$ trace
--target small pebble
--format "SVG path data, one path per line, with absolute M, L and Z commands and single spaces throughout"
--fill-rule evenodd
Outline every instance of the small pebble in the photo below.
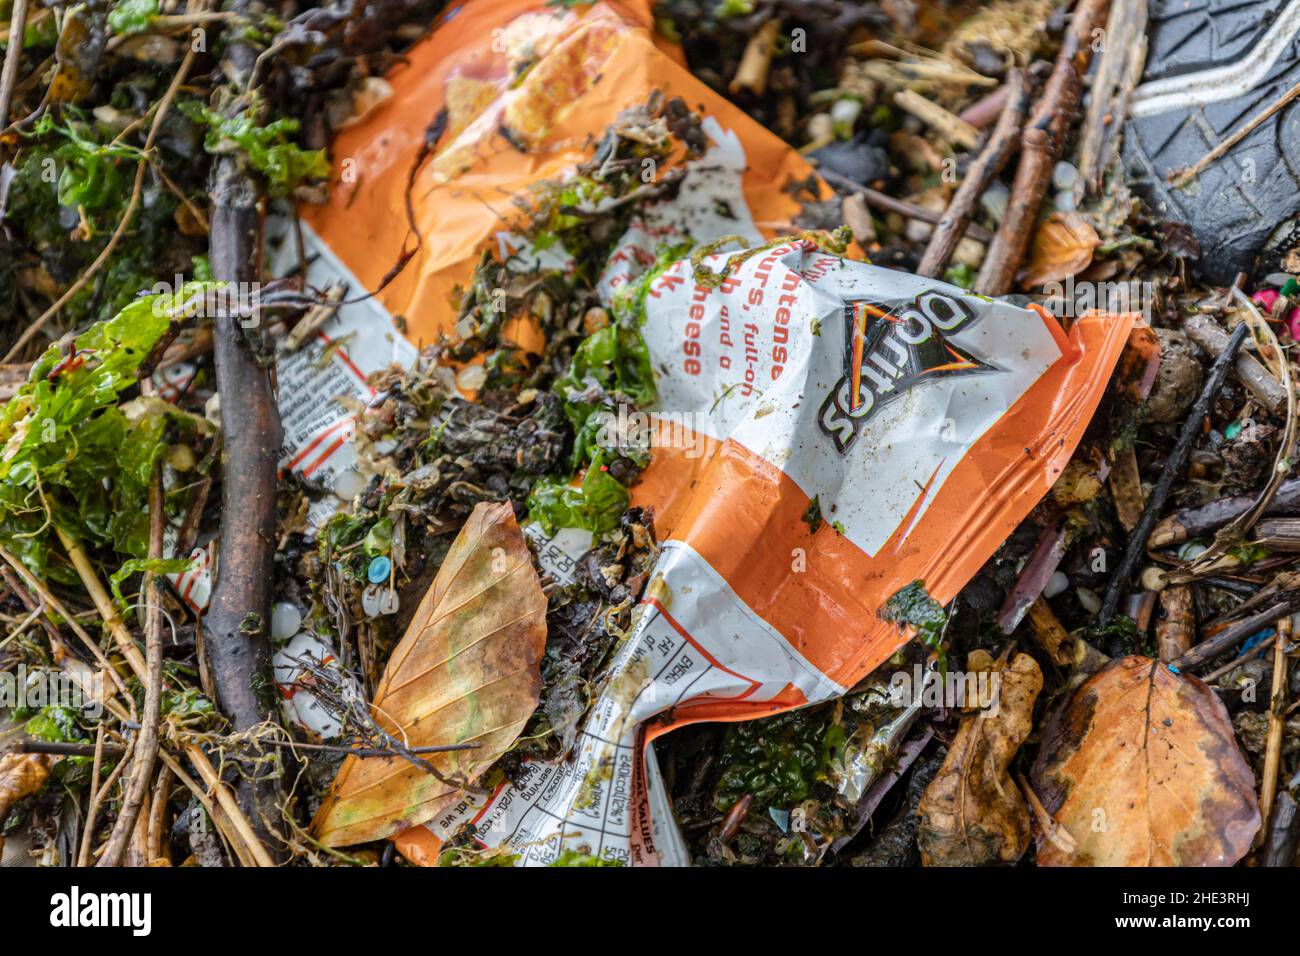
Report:
M 271 636 L 274 641 L 287 641 L 299 632 L 302 619 L 301 611 L 294 605 L 287 602 L 280 602 L 273 606 L 271 617 Z
M 1067 190 L 1059 192 L 1055 195 L 1053 202 L 1055 209 L 1061 212 L 1072 212 L 1076 210 L 1077 206 L 1076 200 L 1073 192 Z
M 363 612 L 370 618 L 394 614 L 399 608 L 399 600 L 395 591 L 391 591 L 386 587 L 372 584 L 363 591 L 362 600 Z
M 391 560 L 386 556 L 381 555 L 373 558 L 368 567 L 367 572 L 367 578 L 373 584 L 380 584 L 388 581 L 391 569 Z
M 365 478 L 359 473 L 353 469 L 347 469 L 339 474 L 334 483 L 333 490 L 336 495 L 346 501 L 351 501 L 365 489 L 367 483 Z
M 980 198 L 980 204 L 984 211 L 995 223 L 1001 221 L 1005 213 L 1009 198 L 1009 190 L 1006 185 L 995 181 L 983 193 Z
M 173 444 L 167 449 L 166 458 L 166 463 L 178 472 L 185 473 L 191 471 L 197 463 L 194 453 L 188 445 L 180 444 Z
M 830 114 L 835 132 L 841 139 L 847 139 L 852 136 L 853 130 L 862 109 L 861 101 L 852 97 L 847 97 L 836 101 L 830 110 Z
M 461 369 L 456 378 L 457 387 L 464 392 L 477 391 L 483 388 L 487 377 L 487 370 L 482 364 L 467 366 Z
M 1167 584 L 1165 573 L 1161 568 L 1154 566 L 1149 566 L 1142 573 L 1140 579 L 1143 588 L 1148 591 L 1157 592 L 1161 591 Z
M 1099 596 L 1090 589 L 1080 587 L 1076 589 L 1076 594 L 1081 605 L 1085 610 L 1091 614 L 1096 614 L 1101 610 L 1102 602 Z
M 1060 161 L 1055 164 L 1052 173 L 1052 184 L 1058 190 L 1072 190 L 1078 179 L 1078 169 L 1070 163 L 1065 161 Z
M 1069 587 L 1069 577 L 1061 571 L 1057 571 L 1052 574 L 1044 588 L 1042 593 L 1044 598 L 1052 598 L 1064 592 Z
M 825 142 L 834 138 L 834 121 L 828 113 L 819 113 L 811 117 L 808 122 L 807 127 L 810 142 Z

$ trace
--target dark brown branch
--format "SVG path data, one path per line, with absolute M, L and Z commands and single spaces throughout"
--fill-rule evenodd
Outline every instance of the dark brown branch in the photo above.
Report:
M 1255 500 L 1255 496 L 1239 496 L 1212 501 L 1204 505 L 1175 512 L 1159 522 L 1153 529 L 1147 543 L 1150 549 L 1167 548 L 1214 531 L 1236 519 L 1250 508 Z M 1262 515 L 1269 516 L 1294 514 L 1300 511 L 1300 477 L 1284 481 Z
M 1159 601 L 1165 616 L 1155 627 L 1159 660 L 1168 662 L 1176 659 L 1189 651 L 1192 646 L 1196 629 L 1196 619 L 1195 602 L 1191 588 L 1186 585 L 1169 585 L 1159 592 Z
M 975 286 L 977 293 L 1000 297 L 1009 291 L 1025 253 L 1055 163 L 1060 155 L 1081 95 L 1082 76 L 1086 73 L 1092 52 L 1092 30 L 1103 23 L 1111 0 L 1081 0 L 1075 10 L 1052 73 L 1022 138 L 1021 155 L 1006 211 L 993 242 L 989 248 Z
M 1241 351 L 1234 364 L 1234 376 L 1251 391 L 1266 407 L 1271 414 L 1280 415 L 1285 412 L 1287 397 L 1284 387 L 1256 358 L 1246 351 Z M 1196 344 L 1208 352 L 1215 353 L 1221 351 L 1228 338 L 1228 333 L 1214 319 L 1204 315 L 1191 315 L 1184 320 L 1183 329 Z
M 1023 71 L 1012 69 L 1008 77 L 1006 99 L 999 119 L 983 150 L 967 171 L 963 180 L 931 234 L 930 239 L 917 271 L 922 276 L 939 278 L 964 234 L 980 197 L 994 177 L 999 174 L 1014 150 L 1028 104 L 1027 86 Z
M 260 366 L 244 334 L 238 314 L 214 316 L 214 354 L 222 424 L 222 501 L 216 581 L 203 623 L 204 652 L 217 706 L 239 732 L 270 720 L 274 712 L 268 626 L 275 541 L 277 466 L 283 435 L 270 375 Z M 238 284 L 259 279 L 259 186 L 235 154 L 218 156 L 209 182 L 212 205 L 210 261 L 215 279 Z M 240 806 L 264 844 L 273 850 L 282 843 L 272 833 L 271 821 L 278 819 L 278 784 L 264 762 L 246 766 L 236 787 Z M 257 52 L 237 40 L 227 46 L 222 65 L 231 89 L 242 93 L 253 68 Z M 249 0 L 229 0 L 223 9 L 242 14 L 250 12 Z M 249 108 L 248 98 L 236 96 L 227 111 Z
M 1282 617 L 1294 613 L 1300 601 L 1293 597 L 1282 601 L 1258 613 L 1233 624 L 1197 645 L 1168 665 L 1175 671 L 1182 672 L 1196 670 L 1215 658 L 1231 650 L 1259 631 L 1272 625 Z

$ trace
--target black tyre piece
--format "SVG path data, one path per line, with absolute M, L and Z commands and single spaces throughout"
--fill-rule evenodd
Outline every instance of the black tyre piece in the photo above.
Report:
M 1293 222 L 1300 212 L 1300 103 L 1290 103 L 1185 186 L 1175 189 L 1167 182 L 1170 174 L 1194 164 L 1300 81 L 1300 0 L 1154 0 L 1151 6 L 1147 65 L 1142 82 L 1134 93 L 1122 154 L 1131 183 L 1160 219 L 1188 224 L 1201 248 L 1198 272 L 1214 283 L 1229 284 L 1238 272 L 1253 272 L 1291 241 Z

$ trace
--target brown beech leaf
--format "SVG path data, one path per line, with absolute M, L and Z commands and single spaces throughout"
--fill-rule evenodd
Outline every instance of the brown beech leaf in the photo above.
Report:
M 538 704 L 541 683 L 539 665 L 545 646 L 547 601 L 509 503 L 484 503 L 477 505 L 456 538 L 401 641 L 394 650 L 375 695 L 371 711 L 380 727 L 412 748 L 474 741 L 480 748 L 423 756 L 445 779 L 471 782 L 511 746 Z M 363 758 L 347 756 L 312 826 L 323 846 L 342 846 L 382 839 L 430 819 L 461 791 L 401 757 Z
M 918 844 L 925 866 L 978 866 L 1016 861 L 1027 850 L 1030 833 L 1029 811 L 1024 798 L 1007 769 L 1032 727 L 1032 709 L 1044 682 L 1038 664 L 1028 654 L 1019 654 L 1007 665 L 978 665 L 975 653 L 968 665 L 968 671 L 987 670 L 999 683 L 989 686 L 995 693 L 996 708 L 964 718 L 942 766 L 918 803 Z
M 1020 276 L 1021 287 L 1027 289 L 1044 286 L 1048 283 L 1060 281 L 1084 271 L 1092 262 L 1093 254 L 1100 241 L 1095 229 L 1077 213 L 1052 212 L 1038 227 L 1035 233 L 1029 259 Z
M 1158 866 L 1232 865 L 1248 851 L 1260 824 L 1253 773 L 1237 746 L 1229 716 L 1217 696 L 1201 680 L 1171 672 L 1167 666 L 1146 657 L 1130 656 L 1110 662 L 1081 685 L 1070 700 L 1049 719 L 1032 773 L 1033 785 L 1045 808 L 1075 840 L 1072 854 L 1041 840 L 1037 858 L 1039 865 Z

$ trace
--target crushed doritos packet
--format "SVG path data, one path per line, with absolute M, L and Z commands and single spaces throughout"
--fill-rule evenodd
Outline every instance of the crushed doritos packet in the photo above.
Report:
M 455 7 L 389 77 L 393 95 L 335 142 L 337 184 L 327 204 L 302 211 L 309 283 L 375 291 L 407 240 L 406 177 L 433 117 L 445 109 L 444 133 L 410 195 L 415 223 L 426 240 L 401 274 L 374 297 L 345 307 L 306 346 L 280 363 L 280 396 L 287 440 L 283 464 L 346 494 L 352 464 L 348 410 L 331 399 L 374 396 L 366 376 L 394 362 L 410 365 L 420 345 L 454 333 L 453 292 L 467 282 L 485 247 L 518 270 L 563 263 L 563 249 L 533 250 L 511 226 L 509 198 L 586 160 L 590 144 L 620 113 L 656 92 L 683 98 L 701 117 L 709 148 L 689 162 L 681 190 L 637 215 L 597 287 L 605 302 L 645 272 L 663 241 L 688 237 L 700 245 L 738 234 L 758 248 L 675 262 L 646 285 L 643 336 L 657 375 L 658 402 L 648 411 L 654 457 L 632 493 L 634 504 L 652 506 L 663 552 L 570 759 L 529 762 L 491 793 L 412 810 L 413 827 L 395 840 L 414 862 L 434 863 L 442 843 L 471 822 L 482 845 L 509 848 L 526 864 L 546 864 L 568 848 L 638 865 L 688 863 L 654 759 L 653 739 L 686 722 L 747 720 L 841 695 L 893 654 L 909 636 L 877 614 L 890 597 L 915 580 L 940 602 L 949 602 L 1053 484 L 1082 436 L 1136 317 L 1092 314 L 1065 331 L 1048 313 L 964 293 L 954 286 L 835 255 L 797 233 L 799 204 L 785 187 L 814 173 L 795 151 L 690 75 L 676 50 L 657 37 L 645 2 L 566 8 L 537 2 L 475 0 Z M 561 580 L 585 544 L 572 528 L 549 537 L 532 528 L 542 561 Z

